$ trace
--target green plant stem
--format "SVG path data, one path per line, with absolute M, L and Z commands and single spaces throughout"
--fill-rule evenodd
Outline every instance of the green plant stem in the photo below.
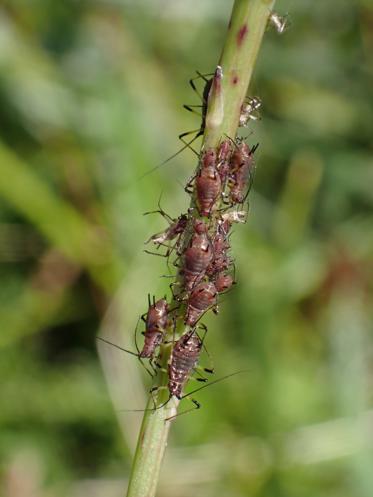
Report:
M 219 64 L 222 69 L 222 76 L 221 85 L 213 84 L 209 97 L 203 148 L 217 147 L 225 135 L 234 138 L 238 127 L 241 106 L 245 98 L 263 35 L 275 0 L 236 0 L 234 4 L 226 40 Z M 133 464 L 128 488 L 127 497 L 154 497 L 158 481 L 160 469 L 166 446 L 171 421 L 168 419 L 176 414 L 178 401 L 173 398 L 164 406 L 153 411 L 153 399 L 149 400 L 144 416 Z M 166 371 L 171 351 L 171 346 L 167 345 L 161 347 L 162 364 L 164 371 L 159 378 L 156 404 L 157 408 L 168 399 L 168 392 L 166 388 L 168 379 Z M 180 335 L 184 330 L 178 330 Z
M 224 135 L 234 138 L 238 127 L 241 106 L 246 96 L 260 46 L 269 16 L 276 0 L 236 0 L 234 4 L 226 40 L 219 63 L 223 75 L 220 94 L 215 95 L 215 99 L 209 98 L 203 148 L 217 147 Z

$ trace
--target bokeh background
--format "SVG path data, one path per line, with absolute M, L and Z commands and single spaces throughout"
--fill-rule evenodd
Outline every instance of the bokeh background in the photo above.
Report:
M 160 296 L 168 289 L 167 268 L 164 259 L 143 254 L 143 241 L 166 225 L 161 216 L 142 214 L 155 208 L 162 193 L 162 207 L 175 218 L 189 205 L 183 187 L 195 168 L 197 158 L 188 150 L 140 181 L 140 176 L 179 149 L 178 133 L 199 128 L 199 117 L 183 110 L 182 103 L 199 104 L 199 100 L 188 84 L 196 69 L 209 74 L 219 58 L 232 3 L 221 0 L 64 0 L 4 0 L 0 9 L 0 272 L 0 353 L 1 495 L 8 497 L 118 497 L 124 494 L 141 413 L 120 411 L 144 407 L 149 380 L 135 358 L 95 340 L 96 333 L 134 350 L 134 331 L 139 315 L 146 311 L 147 293 Z M 219 377 L 244 368 L 250 371 L 197 393 L 202 409 L 179 418 L 173 425 L 158 496 L 369 497 L 373 495 L 372 257 L 373 241 L 372 95 L 373 7 L 371 0 L 288 1 L 277 1 L 278 12 L 290 14 L 290 28 L 280 37 L 273 29 L 266 32 L 250 94 L 262 97 L 262 119 L 245 130 L 250 144 L 259 142 L 258 165 L 247 224 L 234 227 L 233 243 L 239 284 L 222 300 L 220 316 L 205 319 L 209 327 L 207 346 Z

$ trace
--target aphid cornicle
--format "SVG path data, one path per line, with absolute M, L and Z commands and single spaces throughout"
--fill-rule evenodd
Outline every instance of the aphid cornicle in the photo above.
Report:
M 194 233 L 184 254 L 184 265 L 183 270 L 185 289 L 188 292 L 204 277 L 206 270 L 212 259 L 213 253 L 211 244 L 208 233 L 208 228 L 204 221 L 196 219 L 194 222 Z
M 190 375 L 193 369 L 197 364 L 202 346 L 202 342 L 198 336 L 193 332 L 187 332 L 175 343 L 172 351 L 171 360 L 168 366 L 168 389 L 171 396 L 175 396 L 180 400 L 182 397 L 183 389 L 190 377 Z
M 229 183 L 230 192 L 229 196 L 232 204 L 239 204 L 243 203 L 250 189 L 252 180 L 253 179 L 254 165 L 253 155 L 258 146 L 256 145 L 250 149 L 248 145 L 244 142 L 240 142 L 237 146 L 232 155 L 230 164 Z
M 145 314 L 141 317 L 145 323 L 144 340 L 144 345 L 142 350 L 139 355 L 140 358 L 151 358 L 154 356 L 155 350 L 162 342 L 163 336 L 168 324 L 168 315 L 169 307 L 167 302 L 165 299 L 161 299 L 156 302 L 153 296 L 153 304 L 151 304 L 149 295 L 149 307 L 145 318 Z
M 218 198 L 220 197 L 222 189 L 222 182 L 217 167 L 217 157 L 214 149 L 207 149 L 202 155 L 200 168 L 195 178 L 195 186 L 196 202 L 198 210 L 201 216 L 209 217 Z M 191 193 L 193 184 L 193 179 L 188 184 L 186 188 L 187 192 Z
M 193 327 L 206 311 L 212 307 L 216 307 L 217 303 L 217 290 L 214 283 L 210 281 L 211 282 L 203 282 L 194 287 L 188 299 L 187 306 L 185 321 L 185 325 L 186 324 Z

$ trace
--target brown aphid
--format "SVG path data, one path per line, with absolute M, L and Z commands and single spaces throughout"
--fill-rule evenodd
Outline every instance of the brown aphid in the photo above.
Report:
M 222 185 L 222 189 L 223 191 L 227 180 L 230 168 L 230 160 L 232 152 L 232 140 L 224 140 L 220 145 L 218 149 L 217 160 L 217 170 L 218 170 Z
M 208 233 L 208 228 L 204 221 L 196 219 L 194 222 L 194 233 L 184 254 L 184 266 L 182 271 L 184 276 L 185 290 L 188 292 L 197 284 L 201 281 L 205 274 L 206 270 L 210 263 L 213 257 L 213 252 Z
M 222 185 L 220 176 L 216 166 L 217 160 L 215 149 L 209 149 L 202 154 L 201 165 L 198 173 L 195 179 L 195 188 L 196 202 L 200 215 L 203 216 L 209 217 L 217 200 L 220 196 L 222 191 Z M 187 187 L 187 191 L 190 190 L 190 183 Z
M 253 177 L 254 165 L 253 155 L 258 146 L 258 144 L 250 149 L 249 146 L 244 142 L 240 142 L 237 146 L 232 155 L 230 164 L 229 183 L 230 192 L 229 196 L 232 204 L 242 204 L 247 196 L 250 189 Z
M 215 284 L 212 282 L 202 282 L 193 288 L 188 300 L 186 313 L 185 324 L 194 327 L 197 322 L 208 309 L 217 305 L 217 290 Z
M 145 323 L 144 340 L 144 345 L 142 350 L 139 355 L 140 358 L 151 358 L 154 356 L 155 350 L 162 342 L 163 336 L 168 324 L 168 317 L 169 307 L 167 302 L 165 299 L 161 299 L 156 302 L 153 296 L 153 304 L 151 304 L 150 297 L 148 295 L 149 303 L 148 312 L 142 318 Z
M 218 274 L 214 281 L 217 292 L 220 293 L 226 292 L 228 290 L 235 284 L 234 278 L 229 274 L 225 273 L 221 273 L 219 274 Z
M 206 275 L 213 278 L 216 274 L 228 269 L 231 263 L 231 260 L 228 255 L 228 251 L 230 247 L 228 236 L 231 224 L 227 219 L 223 221 L 219 221 L 218 225 L 217 232 L 212 242 L 213 252 L 213 257 L 211 262 L 206 270 Z
M 181 400 L 183 389 L 190 377 L 192 371 L 198 361 L 202 346 L 202 342 L 198 336 L 192 331 L 185 334 L 176 342 L 172 350 L 171 361 L 168 366 L 168 374 L 169 378 L 168 385 L 170 396 L 175 396 Z
M 169 227 L 165 230 L 150 237 L 145 243 L 153 242 L 158 248 L 162 246 L 166 246 L 167 250 L 164 256 L 169 256 L 174 247 L 178 247 L 180 235 L 184 232 L 187 225 L 188 220 L 188 216 L 186 214 L 182 214 L 175 220 L 171 219 L 173 218 L 166 217 L 170 223 Z M 173 247 L 170 247 L 167 243 L 175 239 L 177 239 Z

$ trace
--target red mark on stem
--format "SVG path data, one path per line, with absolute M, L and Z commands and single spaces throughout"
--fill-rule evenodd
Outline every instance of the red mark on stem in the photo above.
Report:
M 248 27 L 245 23 L 244 25 L 242 25 L 238 32 L 237 37 L 237 42 L 238 46 L 241 46 L 248 32 Z
M 239 81 L 239 78 L 237 74 L 233 74 L 231 80 L 231 81 L 233 85 L 237 85 Z

